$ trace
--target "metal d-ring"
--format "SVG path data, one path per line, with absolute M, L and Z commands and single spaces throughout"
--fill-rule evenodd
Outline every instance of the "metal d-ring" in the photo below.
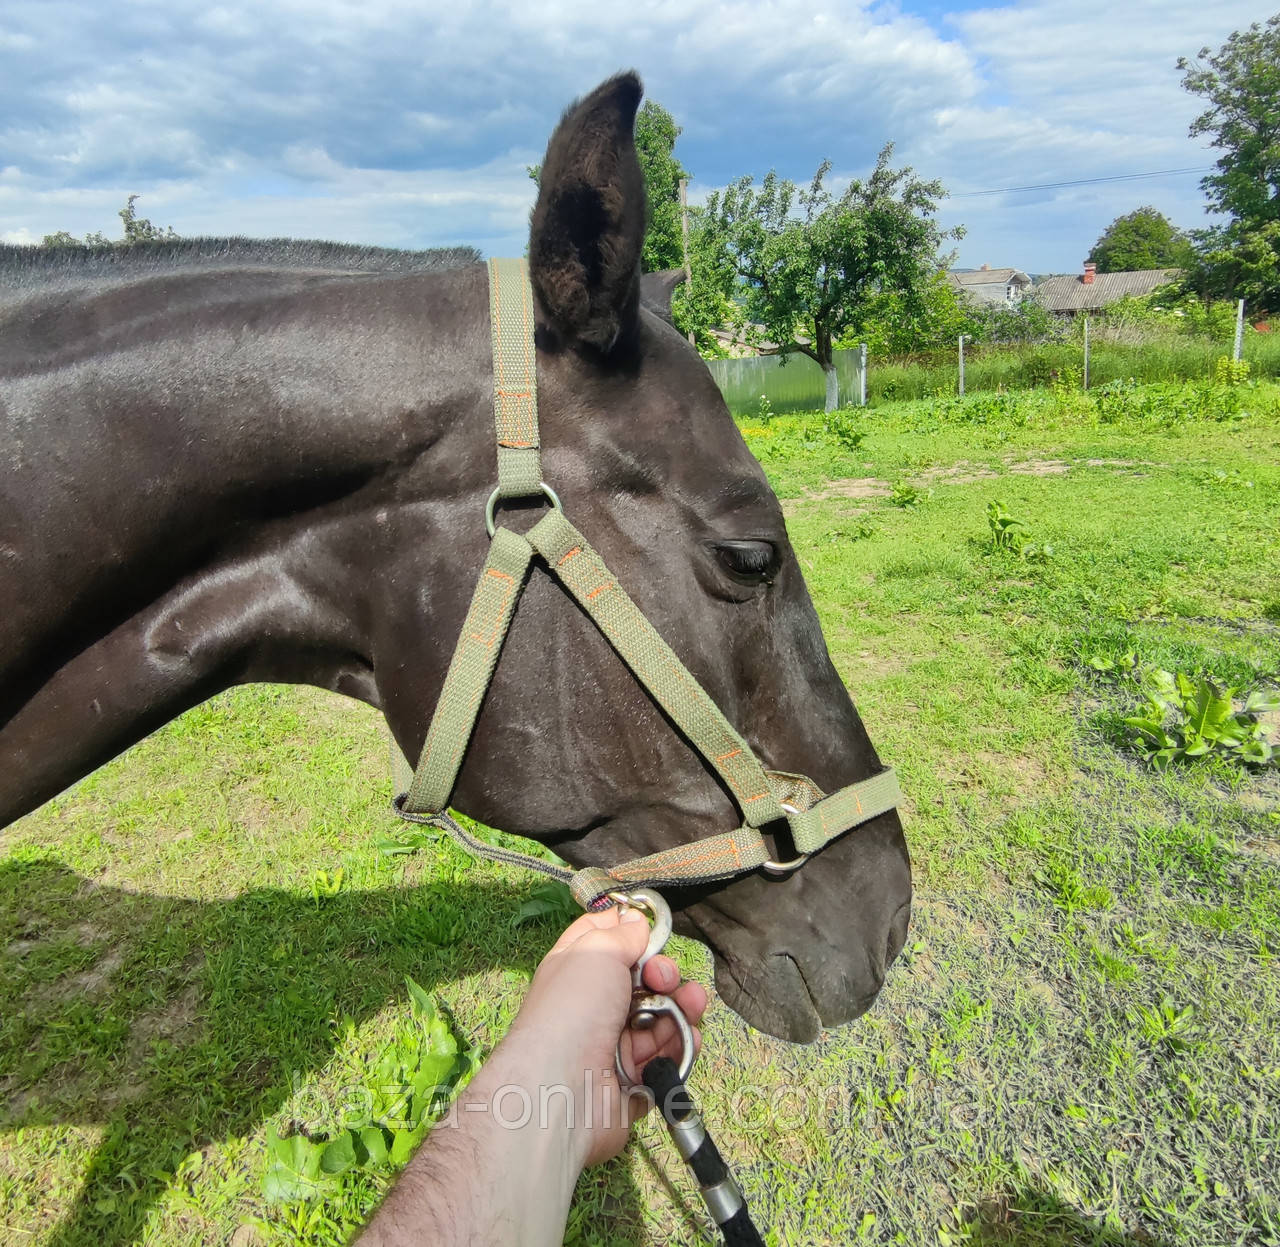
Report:
M 489 497 L 485 509 L 485 519 L 488 536 L 492 539 L 495 533 L 495 510 L 500 494 L 500 488 L 496 488 Z M 540 481 L 538 487 L 554 510 L 563 511 L 561 502 L 555 491 L 544 481 Z
M 803 853 L 785 862 L 778 862 L 771 859 L 762 863 L 760 868 L 772 877 L 779 878 L 788 876 L 793 873 L 809 859 L 810 854 Z M 793 805 L 786 803 L 780 803 L 783 811 L 789 814 L 798 814 L 802 812 Z
M 648 911 L 654 920 L 645 949 L 632 969 L 632 998 L 626 1026 L 630 1030 L 650 1030 L 664 1014 L 675 1021 L 681 1044 L 681 1053 L 678 1066 L 681 1082 L 687 1080 L 692 1069 L 695 1053 L 692 1029 L 685 1015 L 673 998 L 664 994 L 650 992 L 643 984 L 644 967 L 652 957 L 663 950 L 672 932 L 672 918 L 669 906 L 659 893 L 649 888 L 638 888 L 628 892 L 611 892 L 609 897 L 622 911 L 631 906 Z M 630 1078 L 622 1064 L 621 1036 L 615 1054 L 615 1067 L 623 1086 L 631 1085 Z

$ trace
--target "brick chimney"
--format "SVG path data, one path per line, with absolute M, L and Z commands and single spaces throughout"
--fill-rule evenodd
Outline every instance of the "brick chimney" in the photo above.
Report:
M 1096 263 L 1086 261 L 1083 266 L 1083 271 L 1082 280 L 1083 284 L 1093 284 L 1095 280 L 1096 270 Z

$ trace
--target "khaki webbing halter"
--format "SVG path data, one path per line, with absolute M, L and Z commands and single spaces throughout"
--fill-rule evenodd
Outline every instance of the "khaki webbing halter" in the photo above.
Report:
M 890 768 L 826 796 L 806 777 L 765 770 L 745 742 L 611 574 L 605 563 L 564 515 L 557 497 L 541 477 L 536 391 L 533 300 L 525 260 L 489 260 L 498 482 L 486 512 L 492 543 L 458 640 L 409 790 L 396 799 L 396 810 L 407 820 L 441 826 L 475 853 L 564 879 L 583 908 L 595 908 L 620 887 L 686 885 L 726 879 L 762 868 L 786 874 L 836 837 L 898 805 L 901 791 Z M 725 783 L 744 817 L 740 828 L 642 857 L 607 870 L 593 866 L 572 873 L 541 859 L 497 848 L 468 835 L 446 812 L 466 750 L 535 554 L 576 600 L 649 693 Z M 543 495 L 552 507 L 524 536 L 492 523 L 497 500 Z M 771 863 L 761 827 L 783 820 L 787 822 L 798 857 L 789 863 Z

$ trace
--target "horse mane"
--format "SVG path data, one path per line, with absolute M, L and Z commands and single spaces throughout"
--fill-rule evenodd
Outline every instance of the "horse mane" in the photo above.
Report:
M 287 238 L 257 239 L 233 236 L 180 238 L 140 242 L 55 246 L 0 244 L 0 290 L 29 292 L 42 287 L 131 279 L 173 271 L 224 268 L 288 268 L 330 273 L 347 272 L 395 273 L 442 271 L 480 262 L 480 252 L 469 246 L 411 250 Z

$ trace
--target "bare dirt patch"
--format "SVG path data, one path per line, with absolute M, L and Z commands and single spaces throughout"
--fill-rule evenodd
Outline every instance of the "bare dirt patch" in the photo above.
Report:
M 162 1040 L 182 1044 L 189 1043 L 200 1034 L 201 993 L 196 985 L 192 983 L 160 1008 L 140 1015 L 134 1019 L 130 1029 L 129 1047 L 131 1057 L 138 1061 L 144 1057 L 155 1040 Z
M 57 998 L 63 1000 L 82 995 L 95 996 L 101 993 L 124 961 L 124 951 L 118 948 L 111 948 L 89 969 L 62 979 L 53 988 Z
M 1039 476 L 1062 475 L 1070 471 L 1072 465 L 1066 461 L 1045 459 L 1032 459 L 1008 463 L 1008 470 L 1012 473 Z
M 948 467 L 938 467 L 925 470 L 911 482 L 917 485 L 943 484 L 948 485 L 961 485 L 974 483 L 985 480 L 998 479 L 1000 473 L 988 466 L 976 465 L 968 461 L 961 461 Z
M 875 478 L 845 478 L 831 481 L 825 489 L 812 494 L 813 497 L 831 498 L 835 497 L 857 499 L 865 499 L 889 496 L 892 487 L 886 482 Z

